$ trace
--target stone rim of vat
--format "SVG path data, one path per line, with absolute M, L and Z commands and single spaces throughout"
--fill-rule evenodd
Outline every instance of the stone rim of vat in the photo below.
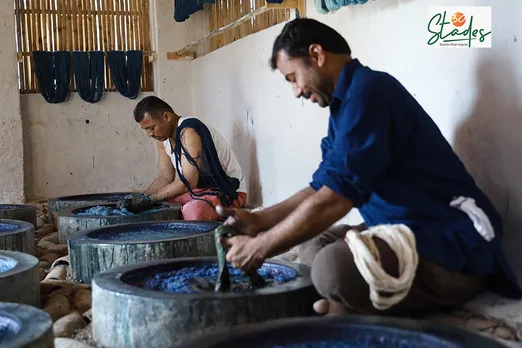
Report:
M 36 206 L 33 204 L 0 204 L 0 211 L 5 211 L 10 210 L 27 208 L 34 209 Z
M 120 196 L 115 201 L 124 196 L 130 194 L 136 193 L 137 192 L 132 192 L 118 192 L 96 193 L 92 193 L 82 194 L 63 196 L 55 197 L 48 200 L 51 201 L 93 201 L 91 202 L 100 201 L 107 201 L 110 197 L 115 196 Z M 90 199 L 90 197 L 94 197 L 97 199 Z
M 152 274 L 145 271 L 154 269 L 155 273 L 174 269 L 168 265 L 183 265 L 177 268 L 197 264 L 202 264 L 217 263 L 217 257 L 205 257 L 187 257 L 155 261 L 151 261 L 138 264 L 128 265 L 111 269 L 96 275 L 93 280 L 96 285 L 104 290 L 136 296 L 143 297 L 161 299 L 170 299 L 175 298 L 207 300 L 210 299 L 238 299 L 248 297 L 257 297 L 261 295 L 273 295 L 298 291 L 306 287 L 313 286 L 310 275 L 310 267 L 302 264 L 278 260 L 267 259 L 263 264 L 271 264 L 288 267 L 296 272 L 296 277 L 285 283 L 246 292 L 237 293 L 233 292 L 216 293 L 212 292 L 195 293 L 169 293 L 156 290 L 151 290 L 136 286 L 128 283 L 131 277 L 137 273 L 141 273 Z
M 12 234 L 23 233 L 28 232 L 26 231 L 36 228 L 30 223 L 25 221 L 9 219 L 0 219 L 0 225 L 4 224 L 17 226 L 15 229 L 7 231 L 0 231 L 0 237 L 3 236 L 11 235 Z
M 217 348 L 230 347 L 240 343 L 244 344 L 253 342 L 261 337 L 277 337 L 282 334 L 290 339 L 286 342 L 272 342 L 279 345 L 287 344 L 291 345 L 300 344 L 298 340 L 290 340 L 293 332 L 295 337 L 298 332 L 328 332 L 328 330 L 335 330 L 336 325 L 342 327 L 350 326 L 363 330 L 368 329 L 376 334 L 382 330 L 399 331 L 426 336 L 431 339 L 438 340 L 440 345 L 448 344 L 447 348 L 507 348 L 507 346 L 488 337 L 455 327 L 426 320 L 417 320 L 405 318 L 363 315 L 348 315 L 341 317 L 307 317 L 275 319 L 267 322 L 244 324 L 229 328 L 222 328 L 219 332 L 207 334 L 193 339 L 188 340 L 176 347 L 179 348 Z M 327 337 L 319 339 L 326 341 Z M 269 347 L 260 345 L 259 347 Z
M 34 256 L 24 252 L 3 250 L 0 250 L 0 257 L 4 257 L 8 259 L 12 259 L 16 261 L 15 266 L 4 272 L 0 272 L 0 278 L 4 278 L 23 272 L 27 271 L 39 264 L 37 263 L 40 261 Z
M 161 221 L 137 222 L 117 224 L 83 230 L 72 233 L 69 239 L 72 243 L 81 244 L 139 244 L 193 238 L 199 237 L 203 235 L 207 235 L 220 225 L 220 222 L 216 221 L 207 221 L 203 220 L 199 221 L 185 221 L 181 220 L 179 221 Z M 208 226 L 210 229 L 201 232 L 174 237 L 169 237 L 153 239 L 147 239 L 125 240 L 117 241 L 106 239 L 97 238 L 93 237 L 93 234 L 109 233 L 114 232 L 128 232 L 133 233 L 132 229 L 145 228 L 152 228 L 156 226 L 175 225 L 175 224 L 194 225 L 199 225 Z
M 99 206 L 108 206 L 112 208 L 116 208 L 117 204 L 116 202 L 112 202 L 108 203 L 107 202 L 103 203 L 78 206 L 60 211 L 57 213 L 59 217 L 69 217 L 91 219 L 105 219 L 118 218 L 136 216 L 145 216 L 159 213 L 170 210 L 181 210 L 181 205 L 177 204 L 168 204 L 162 203 L 152 209 L 167 208 L 159 211 L 148 211 L 133 215 L 76 215 L 80 211 Z
M 26 347 L 35 347 L 48 348 L 53 347 L 53 341 L 54 335 L 52 329 L 53 322 L 50 315 L 46 312 L 36 307 L 23 304 L 4 302 L 0 302 L 0 318 L 5 317 L 16 323 L 18 330 L 17 332 L 0 340 L 0 345 L 5 348 Z

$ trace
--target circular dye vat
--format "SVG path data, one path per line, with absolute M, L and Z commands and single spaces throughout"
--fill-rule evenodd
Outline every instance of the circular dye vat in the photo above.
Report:
M 80 209 L 74 210 L 74 214 L 78 216 L 134 216 L 138 214 L 133 213 L 124 208 L 122 209 L 118 209 L 111 206 L 96 206 L 85 209 Z M 167 210 L 169 206 L 164 206 L 158 205 L 158 208 L 148 210 L 138 213 L 140 214 L 144 214 L 162 211 Z
M 11 258 L 6 256 L 0 255 L 0 273 L 6 272 L 10 270 L 16 266 L 17 262 L 15 259 Z
M 10 338 L 16 335 L 20 330 L 20 324 L 16 321 L 10 317 L 3 315 L 0 312 L 0 344 Z
M 147 222 L 177 220 L 181 219 L 181 207 L 178 205 L 170 206 L 166 204 L 159 204 L 157 208 L 142 212 L 138 214 L 127 212 L 123 212 L 117 208 L 117 203 L 107 203 L 95 205 L 63 210 L 58 213 L 58 227 L 60 242 L 65 244 L 72 233 L 79 231 L 113 225 L 141 222 Z
M 19 221 L 23 221 L 32 224 L 35 229 L 37 225 L 37 220 L 36 205 L 30 204 L 0 204 L 0 219 L 14 220 Z
M 227 327 L 288 317 L 313 315 L 312 305 L 319 297 L 310 281 L 310 268 L 305 265 L 279 261 L 266 261 L 260 275 L 272 280 L 271 284 L 262 288 L 218 293 L 212 291 L 213 284 L 208 284 L 204 278 L 212 282 L 218 260 L 214 257 L 196 257 L 154 261 L 110 269 L 97 275 L 93 280 L 93 297 L 92 312 L 96 319 L 93 323 L 94 340 L 101 346 L 114 347 L 123 346 L 131 348 L 147 346 L 161 348 L 169 348 L 201 334 L 219 331 Z M 176 274 L 191 275 L 185 272 L 191 269 L 203 278 L 187 284 L 194 287 L 188 290 L 178 288 L 173 291 L 161 291 L 159 283 L 170 278 L 166 273 L 176 271 Z M 161 280 L 156 284 L 150 283 L 152 279 Z M 240 284 L 245 284 L 243 280 L 237 278 Z M 157 287 L 153 291 L 146 287 Z
M 26 253 L 0 250 L 0 302 L 8 302 L 25 304 L 38 307 L 40 306 L 40 279 L 38 269 L 39 260 L 35 257 Z
M 83 194 L 84 195 L 74 195 L 57 197 L 49 200 L 48 203 L 48 210 L 49 218 L 53 219 L 58 212 L 62 210 L 71 209 L 76 207 L 80 207 L 89 205 L 93 206 L 94 205 L 106 203 L 116 202 L 127 195 L 134 192 L 111 192 L 109 193 Z
M 2 223 L 0 223 L 0 233 L 5 232 L 10 232 L 15 230 L 16 228 L 17 230 L 18 225 L 14 224 Z
M 36 249 L 34 224 L 23 221 L 3 219 L 0 219 L 0 250 L 19 251 L 34 255 Z
M 195 267 L 192 266 L 166 272 L 157 273 L 148 279 L 133 285 L 142 287 L 146 289 L 174 293 L 190 293 L 213 292 L 215 287 L 218 274 L 218 263 Z M 266 282 L 266 286 L 273 286 L 283 284 L 296 278 L 297 274 L 295 270 L 286 266 L 274 264 L 263 264 L 261 268 L 257 271 Z M 247 292 L 256 290 L 249 285 L 248 277 L 244 273 L 228 264 L 228 268 L 231 281 L 231 292 Z
M 38 308 L 31 306 L 14 303 L 0 303 L 0 346 L 3 348 L 50 348 L 54 347 L 54 338 L 52 328 L 52 319 L 48 313 Z
M 99 273 L 115 267 L 148 261 L 181 257 L 204 256 L 215 256 L 216 252 L 213 231 L 221 223 L 212 221 L 178 221 L 174 222 L 155 222 L 133 223 L 101 227 L 77 232 L 70 235 L 68 241 L 72 278 L 87 283 L 91 282 L 92 278 Z
M 238 347 L 261 348 L 392 348 L 502 348 L 506 347 L 493 340 L 471 332 L 422 320 L 412 320 L 401 318 L 374 316 L 357 316 L 353 315 L 344 317 L 298 318 L 283 319 L 222 330 L 218 333 L 206 335 L 185 342 L 178 348 L 223 348 Z

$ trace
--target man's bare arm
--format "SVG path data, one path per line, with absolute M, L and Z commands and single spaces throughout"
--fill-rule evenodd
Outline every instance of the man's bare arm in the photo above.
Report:
M 173 182 L 176 178 L 176 174 L 175 169 L 171 162 L 170 158 L 165 151 L 164 146 L 162 142 L 157 142 L 158 152 L 159 157 L 158 164 L 158 174 L 156 178 L 149 187 L 144 193 L 148 195 L 156 193 L 159 190 Z
M 260 238 L 259 243 L 264 248 L 266 257 L 278 254 L 294 246 L 304 242 L 314 237 L 326 229 L 347 214 L 353 208 L 353 202 L 339 195 L 324 185 L 320 190 L 311 195 L 307 198 L 285 219 L 271 229 L 256 238 Z
M 189 154 L 196 162 L 199 168 L 201 165 L 201 160 L 202 146 L 201 139 L 196 131 L 190 128 L 186 128 L 182 133 L 182 142 L 184 147 Z M 176 178 L 173 182 L 158 190 L 151 198 L 155 201 L 163 201 L 169 199 L 175 198 L 187 192 L 187 188 L 180 178 Z M 191 188 L 196 188 L 199 177 L 199 173 L 196 167 L 189 163 L 184 152 L 181 153 L 181 166 L 183 175 Z

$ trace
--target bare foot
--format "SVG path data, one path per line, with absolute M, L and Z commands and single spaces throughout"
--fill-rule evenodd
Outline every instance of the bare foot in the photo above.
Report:
M 348 312 L 343 304 L 331 300 L 321 299 L 314 303 L 313 307 L 317 314 L 328 316 L 340 316 L 348 314 Z

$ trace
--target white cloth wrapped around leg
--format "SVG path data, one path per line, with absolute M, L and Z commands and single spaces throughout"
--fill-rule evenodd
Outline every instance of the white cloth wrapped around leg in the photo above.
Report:
M 346 233 L 345 240 L 349 247 L 353 255 L 355 263 L 360 273 L 370 287 L 370 299 L 377 310 L 385 310 L 390 308 L 404 299 L 408 294 L 411 288 L 416 272 L 418 264 L 418 256 L 415 237 L 410 228 L 402 224 L 394 225 L 379 225 L 362 232 L 351 230 Z M 395 253 L 398 259 L 399 271 L 399 278 L 391 277 L 382 267 L 379 252 L 372 238 L 377 237 L 385 241 Z M 391 293 L 391 296 L 381 296 L 379 292 Z

